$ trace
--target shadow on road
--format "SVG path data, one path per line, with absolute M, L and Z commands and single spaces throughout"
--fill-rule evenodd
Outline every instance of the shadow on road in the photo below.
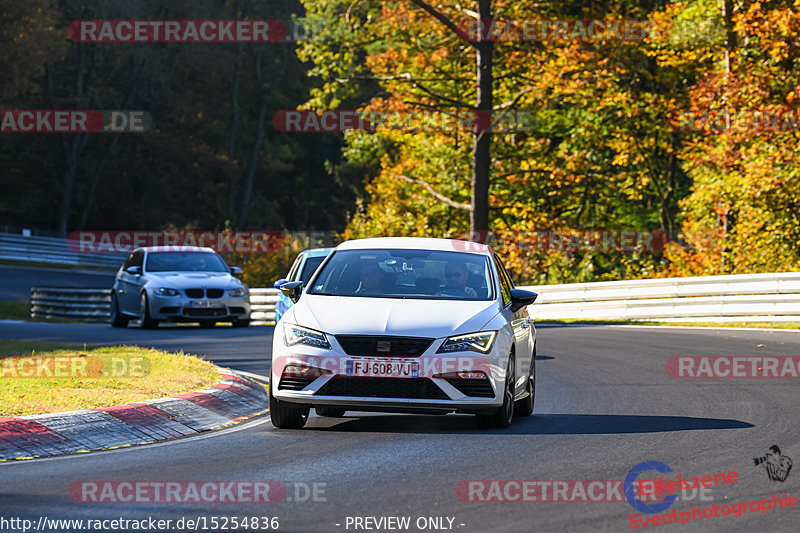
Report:
M 344 419 L 326 418 L 311 418 L 306 430 L 347 432 L 408 433 L 444 434 L 455 433 L 482 434 L 480 433 L 531 435 L 623 434 L 652 433 L 682 431 L 736 429 L 751 428 L 755 425 L 740 420 L 678 416 L 581 414 L 544 414 L 515 419 L 511 426 L 505 429 L 479 429 L 473 416 L 467 415 L 429 416 L 407 415 L 367 415 L 357 418 L 348 416 Z

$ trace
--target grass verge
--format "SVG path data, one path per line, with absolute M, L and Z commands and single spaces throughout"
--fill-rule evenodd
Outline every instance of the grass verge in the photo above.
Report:
M 0 340 L 0 417 L 26 415 L 110 406 L 137 401 L 167 397 L 208 387 L 220 381 L 219 373 L 212 364 L 194 356 L 129 346 L 103 347 L 32 341 Z

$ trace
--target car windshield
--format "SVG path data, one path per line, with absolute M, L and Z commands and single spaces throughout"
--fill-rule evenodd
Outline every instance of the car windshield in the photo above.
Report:
M 222 259 L 217 255 L 212 253 L 194 252 L 154 252 L 148 254 L 146 264 L 146 271 L 151 272 L 183 271 L 206 272 L 228 272 L 229 270 Z
M 300 281 L 302 281 L 304 286 L 306 286 L 311 278 L 313 274 L 319 266 L 324 260 L 326 256 L 319 256 L 317 257 L 310 257 L 305 261 L 300 278 Z
M 471 300 L 494 300 L 494 286 L 488 258 L 482 255 L 443 251 L 392 249 L 370 249 L 366 250 L 345 250 L 335 252 L 307 292 L 311 294 L 342 296 L 393 298 Z

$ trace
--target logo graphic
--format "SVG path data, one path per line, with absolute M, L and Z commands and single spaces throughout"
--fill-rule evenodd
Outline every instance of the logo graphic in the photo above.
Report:
M 661 502 L 650 504 L 645 503 L 636 497 L 634 490 L 636 480 L 641 473 L 652 470 L 656 470 L 661 473 L 672 472 L 672 469 L 663 463 L 656 461 L 647 461 L 635 465 L 628 473 L 624 481 L 624 490 L 625 496 L 630 505 L 639 512 L 653 514 L 659 513 L 669 508 L 677 498 L 677 495 L 670 495 L 665 497 Z
M 753 458 L 755 466 L 763 465 L 766 470 L 768 478 L 772 481 L 777 481 L 784 482 L 788 476 L 792 466 L 792 461 L 787 455 L 782 455 L 778 445 L 772 445 L 765 456 Z

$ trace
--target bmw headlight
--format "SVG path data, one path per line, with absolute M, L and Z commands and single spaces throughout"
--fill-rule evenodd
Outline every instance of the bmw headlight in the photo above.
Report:
M 176 296 L 179 294 L 177 290 L 172 288 L 160 287 L 162 288 L 159 288 L 155 291 L 157 295 L 164 296 Z
M 292 346 L 296 344 L 304 344 L 310 346 L 326 349 L 331 349 L 331 346 L 324 333 L 291 324 L 284 323 L 284 341 L 287 346 Z
M 241 297 L 245 296 L 249 293 L 248 292 L 246 287 L 243 286 L 229 291 L 229 295 L 233 297 Z
M 445 353 L 465 351 L 473 351 L 483 353 L 487 353 L 491 348 L 496 335 L 496 331 L 484 331 L 462 335 L 447 338 L 436 353 Z

